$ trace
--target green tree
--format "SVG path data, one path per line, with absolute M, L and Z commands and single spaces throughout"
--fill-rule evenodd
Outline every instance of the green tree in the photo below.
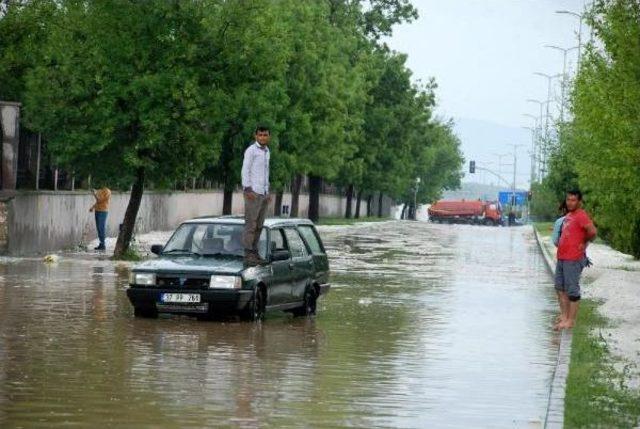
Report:
M 597 0 L 589 15 L 589 23 L 596 35 L 596 42 L 590 45 L 583 57 L 571 96 L 573 118 L 571 137 L 567 142 L 566 153 L 571 159 L 578 183 L 586 195 L 586 202 L 592 213 L 599 228 L 600 234 L 619 250 L 640 257 L 640 200 L 635 196 L 640 186 L 640 121 L 640 45 L 640 2 L 624 0 Z
M 33 0 L 28 2 L 0 2 L 0 62 L 0 100 L 22 100 L 25 90 L 27 72 L 42 62 L 42 49 L 50 30 L 51 23 L 55 22 L 58 9 L 52 0 Z
M 160 0 L 141 2 L 121 0 L 103 0 L 87 2 L 72 1 L 54 2 L 59 7 L 55 26 L 51 26 L 44 52 L 44 61 L 28 73 L 25 100 L 26 119 L 31 127 L 46 134 L 50 149 L 63 164 L 81 173 L 90 174 L 107 181 L 111 178 L 128 179 L 132 185 L 131 196 L 116 245 L 115 256 L 119 257 L 128 249 L 142 197 L 145 181 L 150 179 L 159 184 L 169 184 L 174 180 L 195 175 L 219 155 L 220 132 L 213 118 L 220 117 L 215 101 L 220 92 L 216 83 L 216 71 L 222 67 L 213 42 L 216 32 L 204 25 L 208 16 L 216 11 L 206 9 L 211 3 Z
M 295 33 L 287 25 L 292 11 L 287 8 L 288 1 L 255 0 L 250 2 L 221 2 L 225 6 L 208 17 L 207 26 L 220 29 L 215 32 L 220 36 L 216 39 L 217 54 L 220 59 L 217 85 L 222 89 L 220 96 L 216 98 L 218 119 L 222 133 L 220 142 L 222 155 L 208 171 L 208 175 L 223 185 L 224 192 L 223 214 L 231 214 L 232 194 L 241 180 L 240 174 L 244 150 L 250 142 L 256 126 L 260 124 L 270 126 L 274 136 L 271 147 L 277 152 L 281 116 L 289 101 L 286 91 L 285 78 L 290 56 L 290 41 Z M 274 156 L 275 172 L 280 171 L 280 160 Z M 280 175 L 276 173 L 274 178 L 279 179 Z

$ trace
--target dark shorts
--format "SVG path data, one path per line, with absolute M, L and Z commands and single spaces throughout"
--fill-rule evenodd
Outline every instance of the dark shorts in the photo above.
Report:
M 575 301 L 579 300 L 581 296 L 580 286 L 579 284 L 582 271 L 586 264 L 586 258 L 578 261 L 564 260 L 558 260 L 557 262 L 555 274 L 555 289 L 560 292 L 566 292 L 570 299 Z

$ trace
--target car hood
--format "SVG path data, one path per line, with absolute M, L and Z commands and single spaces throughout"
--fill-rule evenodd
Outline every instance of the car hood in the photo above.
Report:
M 132 271 L 144 272 L 167 273 L 215 274 L 239 274 L 243 269 L 243 260 L 238 258 L 192 257 L 158 257 L 157 259 L 149 260 L 136 265 Z

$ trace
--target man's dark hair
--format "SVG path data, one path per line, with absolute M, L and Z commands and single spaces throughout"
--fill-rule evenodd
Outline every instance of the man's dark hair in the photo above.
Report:
M 558 211 L 564 215 L 565 213 L 566 215 L 567 209 L 566 200 L 563 200 L 560 204 L 558 208 Z
M 572 189 L 572 190 L 567 191 L 567 195 L 573 195 L 577 197 L 579 201 L 582 201 L 582 195 L 581 191 L 576 189 Z
M 255 134 L 257 134 L 259 132 L 266 132 L 270 134 L 270 128 L 264 125 L 258 125 L 255 130 Z

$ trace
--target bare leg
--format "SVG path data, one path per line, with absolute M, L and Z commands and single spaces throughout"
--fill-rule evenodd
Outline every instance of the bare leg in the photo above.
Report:
M 565 314 L 563 304 L 562 298 L 561 296 L 562 292 L 556 290 L 558 302 L 560 312 L 555 321 L 556 324 L 561 322 L 563 319 L 563 314 Z
M 570 301 L 569 304 L 568 318 L 565 323 L 565 328 L 571 328 L 575 326 L 578 311 L 579 307 L 579 301 Z
M 569 321 L 569 313 L 570 309 L 569 308 L 570 302 L 568 296 L 566 292 L 558 292 L 558 296 L 561 312 L 560 317 L 558 323 L 554 327 L 555 330 L 563 329 L 565 324 Z

